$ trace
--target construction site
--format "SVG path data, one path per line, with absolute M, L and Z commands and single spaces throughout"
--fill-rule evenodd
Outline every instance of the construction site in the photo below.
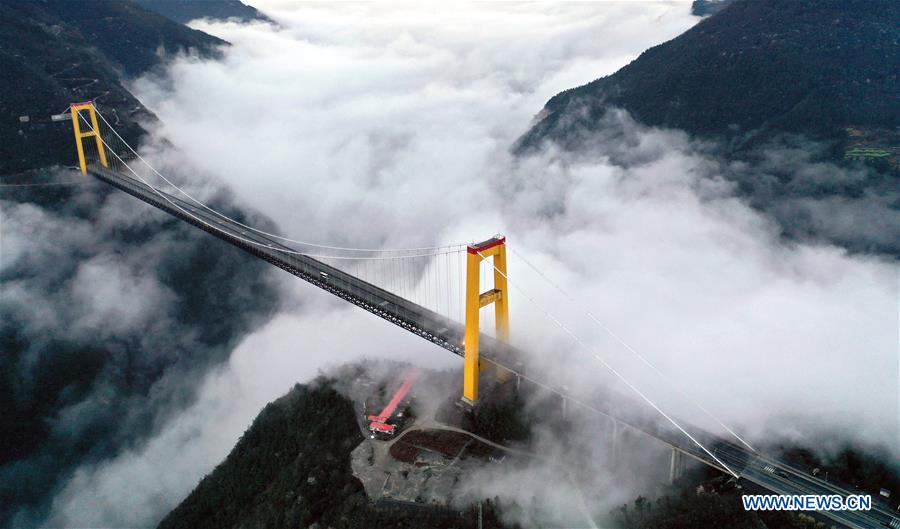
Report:
M 394 370 L 400 375 L 383 381 L 372 380 L 364 371 L 359 374 L 351 390 L 360 430 L 366 438 L 352 453 L 351 465 L 355 476 L 362 482 L 370 499 L 382 503 L 406 503 L 432 507 L 451 507 L 462 489 L 457 485 L 469 474 L 490 465 L 507 465 L 518 458 L 528 457 L 528 453 L 507 445 L 490 432 L 478 432 L 476 414 L 453 399 L 435 401 L 433 396 L 444 387 L 458 383 L 458 378 L 452 375 L 407 368 Z M 483 393 L 481 405 L 489 408 L 494 399 L 509 397 L 515 388 L 512 382 Z

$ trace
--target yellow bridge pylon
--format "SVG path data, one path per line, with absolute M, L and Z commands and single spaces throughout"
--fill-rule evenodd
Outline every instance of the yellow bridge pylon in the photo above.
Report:
M 494 305 L 495 313 L 496 335 L 500 340 L 509 341 L 509 325 L 507 267 L 505 237 L 498 235 L 484 242 L 468 245 L 467 252 L 465 328 L 464 351 L 464 377 L 463 402 L 472 406 L 477 402 L 479 389 L 479 375 L 486 365 L 479 359 L 479 338 L 480 332 L 479 317 L 480 309 L 490 304 Z M 487 258 L 492 259 L 494 284 L 494 289 L 481 293 L 480 263 Z M 502 370 L 497 377 L 503 379 L 508 374 Z
M 83 138 L 94 137 L 101 165 L 108 168 L 108 164 L 104 147 L 99 131 L 99 126 L 96 114 L 96 110 L 92 102 L 72 103 L 70 108 L 81 172 L 86 175 L 87 164 L 83 144 Z M 92 129 L 86 132 L 81 132 L 80 113 L 83 110 L 88 110 Z

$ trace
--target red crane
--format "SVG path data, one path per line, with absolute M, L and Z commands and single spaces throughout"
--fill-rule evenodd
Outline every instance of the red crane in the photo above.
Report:
M 371 421 L 369 430 L 392 434 L 394 433 L 395 426 L 386 423 L 394 413 L 396 409 L 406 396 L 411 388 L 417 375 L 417 371 L 411 369 L 404 371 L 403 380 L 401 385 L 388 403 L 378 415 L 371 415 L 367 418 Z

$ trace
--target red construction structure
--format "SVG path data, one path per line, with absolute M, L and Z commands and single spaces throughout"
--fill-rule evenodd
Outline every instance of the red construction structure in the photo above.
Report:
M 388 403 L 378 415 L 370 415 L 366 418 L 371 421 L 369 427 L 371 431 L 388 434 L 393 434 L 396 426 L 386 423 L 393 415 L 399 405 L 408 394 L 414 382 L 418 371 L 410 369 L 404 372 L 401 385 Z

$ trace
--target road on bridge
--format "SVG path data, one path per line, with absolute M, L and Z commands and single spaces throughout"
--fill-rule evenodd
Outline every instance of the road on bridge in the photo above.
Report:
M 357 306 L 455 354 L 463 356 L 464 325 L 329 265 L 255 232 L 208 210 L 164 192 L 134 178 L 92 163 L 88 168 L 89 173 L 98 179 L 207 232 Z M 744 479 L 776 494 L 804 495 L 809 494 L 837 494 L 843 497 L 859 492 L 827 482 L 733 444 L 711 434 L 705 434 L 706 446 L 715 446 L 714 458 L 668 424 L 628 421 L 616 418 L 617 412 L 608 404 L 595 404 L 582 401 L 547 380 L 539 373 L 529 373 L 521 360 L 528 357 L 511 346 L 482 333 L 480 340 L 480 354 L 482 358 L 562 396 L 570 402 L 616 419 L 620 423 L 662 441 L 705 464 L 726 472 L 730 469 Z M 881 527 L 900 529 L 900 518 L 876 496 L 871 511 L 828 511 L 821 514 L 852 529 L 869 529 Z M 766 470 L 767 465 L 785 472 L 786 477 Z M 726 470 L 715 457 L 728 466 Z

